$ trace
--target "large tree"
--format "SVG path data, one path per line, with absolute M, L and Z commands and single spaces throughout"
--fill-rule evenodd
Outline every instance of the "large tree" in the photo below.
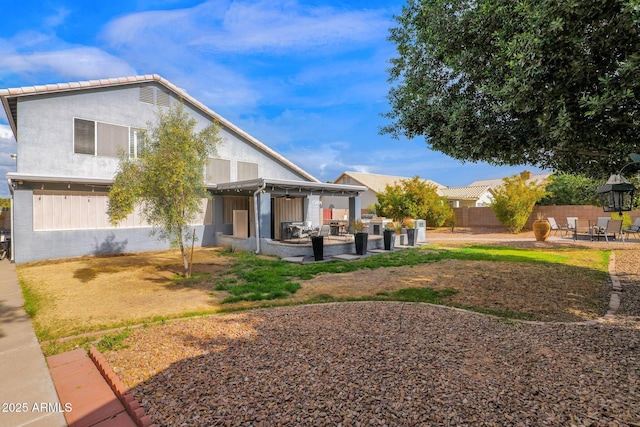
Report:
M 115 224 L 128 216 L 139 205 L 144 217 L 154 228 L 160 237 L 181 250 L 185 277 L 190 275 L 190 265 L 184 244 L 194 238 L 191 226 L 197 214 L 201 212 L 203 199 L 209 196 L 204 185 L 204 169 L 208 157 L 215 154 L 220 141 L 217 124 L 212 124 L 196 133 L 196 120 L 185 111 L 182 103 L 164 112 L 159 113 L 156 123 L 150 125 L 146 133 L 144 146 L 138 158 L 129 158 L 127 153 L 121 153 L 120 165 L 110 192 L 108 212 L 111 222 Z
M 389 97 L 392 109 L 386 115 L 392 122 L 381 131 L 397 136 L 424 136 L 431 148 L 463 161 L 485 161 L 499 165 L 529 164 L 558 171 L 600 177 L 619 170 L 628 160 L 628 153 L 640 152 L 640 5 L 639 0 L 407 0 L 407 4 L 396 18 L 399 25 L 391 30 L 390 39 L 396 45 L 398 56 L 391 61 Z

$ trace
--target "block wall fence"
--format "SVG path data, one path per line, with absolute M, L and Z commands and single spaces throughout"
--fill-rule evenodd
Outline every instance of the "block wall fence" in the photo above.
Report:
M 538 212 L 547 217 L 553 217 L 558 224 L 564 225 L 567 222 L 566 217 L 575 217 L 595 221 L 601 216 L 610 216 L 611 213 L 603 211 L 602 207 L 590 206 L 578 206 L 569 205 L 565 206 L 537 206 L 535 207 L 524 228 L 531 229 L 533 221 L 537 220 Z M 456 227 L 490 227 L 505 228 L 497 220 L 493 211 L 490 207 L 461 207 L 459 208 L 453 208 L 456 219 Z M 640 215 L 640 209 L 629 212 L 632 222 Z

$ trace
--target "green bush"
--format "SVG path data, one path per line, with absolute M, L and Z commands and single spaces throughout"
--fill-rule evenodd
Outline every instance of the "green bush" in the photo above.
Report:
M 491 206 L 499 222 L 506 227 L 513 233 L 519 233 L 526 223 L 531 214 L 536 203 L 544 197 L 546 193 L 543 185 L 535 182 L 527 182 L 526 174 L 521 175 L 516 175 L 503 179 L 504 184 L 495 190 L 491 190 L 494 198 Z

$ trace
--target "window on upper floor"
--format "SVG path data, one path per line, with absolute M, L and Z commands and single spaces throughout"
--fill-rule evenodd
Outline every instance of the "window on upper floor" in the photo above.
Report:
M 141 129 L 75 118 L 74 121 L 74 153 L 106 157 L 118 157 L 120 152 L 129 153 L 129 157 L 136 157 L 140 156 L 144 149 L 145 143 L 145 131 Z
M 231 181 L 230 171 L 231 169 L 231 164 L 230 160 L 214 158 L 209 158 L 206 165 L 206 176 L 205 178 L 207 183 L 226 183 Z
M 130 128 L 129 132 L 129 154 L 130 158 L 137 158 L 143 155 L 146 148 L 146 132 L 144 129 Z
M 237 180 L 239 181 L 255 179 L 259 178 L 258 169 L 258 163 L 238 161 L 237 164 Z
M 74 153 L 81 154 L 88 154 L 95 155 L 95 122 L 79 119 L 74 119 Z

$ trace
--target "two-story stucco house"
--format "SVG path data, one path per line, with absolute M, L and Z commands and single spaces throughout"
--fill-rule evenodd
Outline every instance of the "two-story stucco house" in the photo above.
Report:
M 150 229 L 137 212 L 115 227 L 110 224 L 106 213 L 109 189 L 118 166 L 118 151 L 123 150 L 133 157 L 137 156 L 141 133 L 156 120 L 157 112 L 182 101 L 186 111 L 197 120 L 197 131 L 217 120 L 223 142 L 215 158 L 209 159 L 205 173 L 207 187 L 213 198 L 203 201 L 203 211 L 195 226 L 198 245 L 209 246 L 231 243 L 244 249 L 277 254 L 272 243 L 280 238 L 281 224 L 292 221 L 309 221 L 316 226 L 321 223 L 320 195 L 337 194 L 348 199 L 354 218 L 360 214 L 359 194 L 364 188 L 352 185 L 324 184 L 264 144 L 229 122 L 157 74 L 140 76 L 7 89 L 0 90 L 0 98 L 17 143 L 17 171 L 7 175 L 12 197 L 12 239 L 14 260 L 19 263 L 46 259 L 97 254 L 165 249 L 168 244 L 150 235 Z

